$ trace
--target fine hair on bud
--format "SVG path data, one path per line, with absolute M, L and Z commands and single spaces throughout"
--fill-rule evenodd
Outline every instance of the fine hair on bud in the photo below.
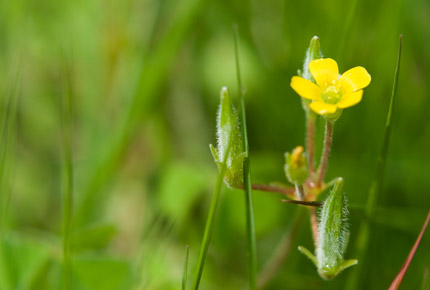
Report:
M 339 178 L 336 182 L 328 197 L 327 197 L 321 210 L 318 228 L 318 244 L 316 250 L 316 258 L 318 265 L 318 270 L 321 276 L 326 279 L 331 279 L 337 275 L 342 269 L 343 259 L 343 255 L 346 249 L 349 235 L 347 221 L 348 212 L 347 205 L 347 201 L 343 192 L 343 179 Z
M 240 123 L 238 112 L 233 104 L 233 100 L 230 95 L 227 87 L 222 87 L 220 95 L 220 104 L 217 113 L 216 123 L 217 127 L 217 147 L 216 149 L 211 145 L 210 149 L 219 168 L 223 160 L 226 159 L 226 169 L 224 179 L 226 185 L 231 188 L 235 188 L 240 187 L 243 183 L 243 162 L 245 155 L 243 151 L 243 147 Z M 227 151 L 229 152 L 226 157 Z

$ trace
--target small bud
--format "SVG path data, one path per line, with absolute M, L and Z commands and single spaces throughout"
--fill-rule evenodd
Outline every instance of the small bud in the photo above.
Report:
M 285 154 L 286 162 L 284 167 L 287 179 L 293 184 L 302 185 L 306 180 L 308 176 L 308 169 L 306 155 L 302 146 L 298 146 L 290 153 L 288 152 Z
M 309 69 L 309 65 L 312 60 L 319 59 L 323 57 L 321 50 L 320 42 L 319 37 L 315 36 L 311 39 L 309 47 L 306 52 L 306 56 L 303 65 L 302 73 L 302 77 L 306 79 L 314 82 L 314 80 L 312 74 L 311 74 Z
M 317 267 L 319 275 L 324 279 L 329 280 L 334 278 L 343 270 L 359 262 L 356 260 L 344 260 L 343 256 L 347 246 L 349 233 L 346 222 L 348 213 L 346 200 L 343 191 L 343 178 L 338 178 L 332 190 L 324 203 L 321 213 L 318 228 L 318 238 L 315 257 L 306 248 L 299 247 L 300 251 L 311 259 Z
M 227 186 L 231 188 L 235 188 L 240 187 L 243 183 L 243 161 L 245 154 L 243 151 L 242 138 L 240 131 L 240 126 L 238 114 L 228 90 L 227 87 L 222 87 L 220 97 L 221 100 L 217 115 L 217 149 L 211 143 L 210 149 L 217 165 L 220 169 L 229 145 L 231 146 L 229 155 L 227 156 L 226 163 L 226 168 L 224 180 Z

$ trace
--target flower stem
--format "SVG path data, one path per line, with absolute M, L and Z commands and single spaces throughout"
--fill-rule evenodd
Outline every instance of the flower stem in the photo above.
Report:
M 329 156 L 332 144 L 333 130 L 333 122 L 326 120 L 325 131 L 324 144 L 320 165 L 318 171 L 318 176 L 316 184 L 317 188 L 320 188 L 324 179 L 327 167 L 328 161 Z
M 227 158 L 230 153 L 231 147 L 231 142 L 230 142 L 227 149 L 224 157 L 222 163 L 218 176 L 211 203 L 205 227 L 202 243 L 196 267 L 196 271 L 195 278 L 192 289 L 197 290 L 199 289 L 200 282 L 203 271 L 207 253 L 212 235 L 214 225 L 215 217 L 216 212 L 221 192 L 222 185 L 225 172 L 226 168 Z
M 301 201 L 305 199 L 305 193 L 303 185 L 298 185 L 296 182 L 295 186 L 296 190 L 296 198 Z
M 315 116 L 311 115 L 312 113 L 310 112 L 306 114 L 306 151 L 308 159 L 309 176 L 309 180 L 312 180 L 313 175 L 314 171 L 314 150 L 315 128 Z
M 314 243 L 315 247 L 317 247 L 318 241 L 318 223 L 316 213 L 316 208 L 312 207 L 309 207 L 310 218 L 311 228 L 313 236 Z

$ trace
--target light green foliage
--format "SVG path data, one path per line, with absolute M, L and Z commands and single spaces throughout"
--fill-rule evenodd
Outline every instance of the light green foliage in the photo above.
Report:
M 50 251 L 49 247 L 46 243 L 15 234 L 4 237 L 0 240 L 0 290 L 17 289 L 34 289 L 38 279 L 44 274 L 43 270 L 47 266 L 50 259 Z
M 430 202 L 428 187 L 430 130 L 427 113 L 430 104 L 428 74 L 430 66 L 430 29 L 424 0 L 394 1 L 269 1 L 144 0 L 100 1 L 13 0 L 0 2 L 0 80 L 1 160 L 0 211 L 3 245 L 0 249 L 0 290 L 61 290 L 62 232 L 62 153 L 59 102 L 64 89 L 62 52 L 70 57 L 71 87 L 75 93 L 71 147 L 73 151 L 73 228 L 71 232 L 72 290 L 140 289 L 158 290 L 181 289 L 185 245 L 190 244 L 188 289 L 192 283 L 210 196 L 216 177 L 213 160 L 206 146 L 215 135 L 215 112 L 219 103 L 218 94 L 222 84 L 230 88 L 239 116 L 241 112 L 237 90 L 246 91 L 246 109 L 253 183 L 286 188 L 276 182 L 285 180 L 283 152 L 303 143 L 305 124 L 300 99 L 287 83 L 300 66 L 299 76 L 310 77 L 307 64 L 314 58 L 323 57 L 317 45 L 321 42 L 324 55 L 337 60 L 340 73 L 356 66 L 364 66 L 374 77 L 360 104 L 351 109 L 335 127 L 333 148 L 323 185 L 336 176 L 344 177 L 350 212 L 351 234 L 347 255 L 359 259 L 360 264 L 326 284 L 306 258 L 292 250 L 264 289 L 386 289 L 415 239 Z M 213 239 L 202 278 L 201 289 L 237 290 L 247 287 L 246 213 L 241 190 L 220 192 L 219 210 L 214 220 Z M 259 274 L 270 259 L 290 224 L 297 206 L 279 202 L 280 194 L 253 191 L 258 246 Z M 424 247 L 419 249 L 402 285 L 403 289 L 418 289 L 427 266 L 430 252 Z M 397 35 L 404 33 L 404 47 L 396 97 L 391 110 L 391 136 L 384 133 L 397 52 Z M 303 214 L 301 226 L 292 229 L 290 248 L 306 243 L 314 257 L 307 216 Z M 232 22 L 236 22 L 241 35 L 240 57 L 243 86 L 236 87 Z M 315 120 L 314 169 L 318 169 L 325 121 L 310 111 Z M 393 273 L 384 282 L 379 273 Z M 132 274 L 132 285 L 128 284 L 128 269 Z M 423 238 L 423 245 L 427 245 L 428 231 Z M 304 65 L 305 52 L 312 43 Z M 14 77 L 20 69 L 20 82 Z M 306 149 L 308 160 L 313 155 Z
M 343 191 L 343 178 L 338 178 L 333 188 L 324 203 L 321 213 L 318 228 L 318 239 L 315 257 L 309 251 L 302 247 L 298 247 L 300 251 L 311 259 L 318 268 L 318 272 L 322 278 L 329 280 L 334 278 L 343 270 L 353 265 L 357 264 L 358 260 L 344 260 L 343 256 L 348 242 L 347 216 L 348 212 L 346 202 Z
M 233 189 L 243 185 L 243 161 L 246 155 L 243 149 L 242 137 L 240 131 L 240 126 L 238 113 L 235 107 L 231 96 L 227 88 L 223 87 L 221 90 L 220 99 L 220 104 L 217 116 L 217 149 L 211 144 L 210 147 L 213 157 L 219 169 L 228 147 L 231 141 L 231 149 L 230 153 L 227 157 L 227 166 L 224 179 L 226 185 Z

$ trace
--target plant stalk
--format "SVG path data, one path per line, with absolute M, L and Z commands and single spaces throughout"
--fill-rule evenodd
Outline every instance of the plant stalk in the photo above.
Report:
M 253 210 L 252 187 L 249 156 L 249 147 L 247 135 L 246 113 L 245 109 L 244 92 L 241 81 L 239 57 L 239 42 L 238 44 L 239 37 L 238 28 L 236 24 L 234 27 L 234 33 L 235 53 L 238 88 L 238 94 L 240 101 L 240 117 L 243 140 L 243 149 L 246 155 L 243 162 L 243 176 L 245 200 L 246 216 L 247 236 L 248 254 L 249 288 L 253 290 L 257 289 L 256 278 L 257 280 L 257 250 L 255 232 L 254 214 Z
M 199 289 L 200 280 L 202 275 L 206 257 L 210 242 L 213 230 L 215 216 L 221 191 L 224 176 L 226 168 L 227 158 L 229 156 L 231 149 L 231 141 L 223 159 L 220 171 L 217 179 L 216 186 L 214 190 L 206 224 L 201 247 L 198 259 L 196 268 L 197 274 L 196 274 L 192 289 L 196 290 Z
M 333 130 L 333 122 L 326 120 L 325 130 L 324 143 L 323 151 L 322 153 L 320 165 L 318 171 L 318 176 L 316 184 L 317 188 L 320 188 L 324 179 L 327 168 L 330 151 L 332 146 Z
M 315 124 L 316 118 L 310 114 L 312 113 L 310 112 L 306 114 L 306 151 L 308 160 L 308 164 L 309 174 L 308 180 L 312 180 L 314 172 L 314 156 L 315 128 Z

